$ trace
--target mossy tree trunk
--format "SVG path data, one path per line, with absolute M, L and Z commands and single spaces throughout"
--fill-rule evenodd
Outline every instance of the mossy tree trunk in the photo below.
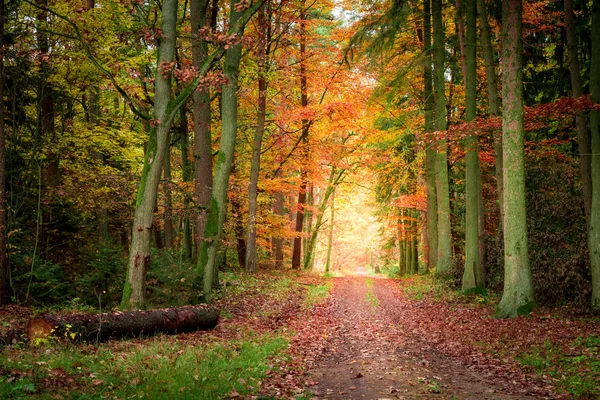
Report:
M 503 0 L 503 17 L 502 38 L 503 46 L 502 63 L 503 149 L 504 167 L 503 171 L 504 191 L 504 286 L 503 295 L 496 312 L 496 317 L 513 317 L 527 312 L 534 302 L 534 295 L 530 267 L 529 268 L 526 210 L 524 153 L 524 119 L 522 69 L 522 0 Z
M 479 201 L 481 185 L 479 181 L 481 177 L 479 161 L 478 139 L 475 133 L 470 131 L 465 142 L 466 157 L 465 198 L 466 217 L 465 232 L 465 250 L 466 258 L 461 289 L 466 290 L 482 286 L 480 266 L 479 245 L 480 236 L 479 227 Z M 466 121 L 474 121 L 476 117 L 476 44 L 476 0 L 466 0 L 465 9 L 466 13 L 465 78 L 466 108 Z
M 600 111 L 593 109 L 590 113 L 592 159 L 591 164 L 592 188 L 591 215 L 589 233 L 589 247 L 591 264 L 592 284 L 592 294 L 591 303 L 593 308 L 600 308 Z M 600 0 L 593 0 L 592 9 L 592 59 L 590 71 L 590 84 L 591 100 L 595 103 L 600 103 Z
M 223 235 L 229 178 L 232 169 L 237 130 L 237 120 L 238 108 L 237 95 L 239 68 L 242 52 L 241 42 L 227 48 L 225 56 L 224 75 L 226 82 L 222 87 L 221 117 L 222 121 L 222 129 L 219 149 L 217 157 L 211 200 L 204 235 L 204 239 L 201 245 L 198 263 L 198 270 L 202 272 L 203 278 L 203 290 L 204 300 L 210 304 L 213 284 L 217 270 L 217 253 L 220 241 Z M 235 8 L 236 0 L 232 0 L 230 14 L 230 27 L 238 21 L 240 14 Z
M 450 267 L 452 256 L 452 244 L 450 220 L 450 208 L 447 151 L 446 139 L 439 139 L 437 143 L 435 167 L 436 181 L 436 190 L 438 225 L 438 250 L 436 264 L 436 270 L 437 274 L 447 272 Z M 444 35 L 442 8 L 442 0 L 432 0 L 432 9 L 434 41 L 433 47 L 434 63 L 434 76 L 435 130 L 444 132 L 447 128 L 446 115 L 444 51 Z

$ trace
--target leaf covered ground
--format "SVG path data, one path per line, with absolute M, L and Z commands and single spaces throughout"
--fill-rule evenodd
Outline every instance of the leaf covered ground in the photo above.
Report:
M 492 319 L 494 301 L 482 295 L 459 296 L 443 290 L 429 277 L 411 277 L 400 281 L 368 276 L 326 279 L 315 275 L 277 272 L 254 275 L 225 274 L 222 278 L 225 289 L 221 295 L 222 319 L 214 331 L 107 342 L 99 345 L 77 345 L 64 341 L 50 341 L 35 347 L 19 339 L 0 353 L 0 398 L 53 398 L 57 399 L 132 398 L 246 399 L 315 398 L 347 399 L 356 398 L 488 398 L 509 399 L 532 398 L 572 398 L 591 399 L 600 397 L 600 334 L 597 321 L 538 311 L 527 317 L 509 320 Z M 2 333 L 20 328 L 35 311 L 21 306 L 0 310 Z

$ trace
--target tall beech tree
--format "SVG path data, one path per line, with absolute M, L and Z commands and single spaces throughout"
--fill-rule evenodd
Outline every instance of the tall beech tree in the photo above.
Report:
M 503 157 L 504 163 L 503 173 L 504 191 L 504 266 L 505 270 L 503 295 L 496 312 L 496 317 L 514 317 L 524 312 L 535 302 L 528 253 L 525 188 L 524 122 L 522 66 L 522 0 L 503 0 L 502 25 L 502 106 Z
M 589 247 L 591 264 L 592 282 L 592 294 L 591 303 L 593 308 L 600 308 L 600 111 L 594 108 L 590 113 L 591 139 L 592 158 L 591 163 L 592 189 L 591 214 L 589 232 Z M 592 5 L 592 56 L 590 72 L 590 89 L 592 102 L 596 104 L 600 104 L 600 0 L 593 0 Z
M 444 273 L 449 270 L 452 258 L 452 241 L 450 221 L 450 207 L 449 192 L 447 146 L 446 138 L 437 140 L 435 169 L 436 179 L 436 191 L 438 226 L 438 251 L 436 263 L 436 273 Z M 442 0 L 432 0 L 433 35 L 434 83 L 434 97 L 435 109 L 434 128 L 439 132 L 447 130 L 446 111 L 445 80 L 445 39 L 442 9 Z

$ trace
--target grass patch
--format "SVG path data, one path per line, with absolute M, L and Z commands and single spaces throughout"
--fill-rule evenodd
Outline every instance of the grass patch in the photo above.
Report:
M 373 306 L 375 308 L 377 308 L 379 305 L 378 299 L 377 298 L 372 291 L 369 291 L 367 294 L 366 298 L 367 302 Z
M 528 369 L 540 375 L 545 375 L 552 378 L 558 388 L 567 392 L 575 398 L 583 399 L 600 398 L 600 336 L 591 335 L 584 339 L 580 337 L 574 341 L 565 349 L 546 341 L 544 345 L 528 351 L 517 357 L 518 361 Z
M 304 301 L 304 308 L 308 309 L 314 306 L 323 302 L 327 297 L 329 293 L 330 288 L 330 284 L 325 284 L 321 285 L 309 285 Z
M 121 350 L 112 349 L 108 343 L 97 348 L 90 346 L 57 345 L 47 349 L 26 349 L 16 352 L 3 352 L 0 357 L 1 370 L 0 379 L 0 398 L 12 399 L 27 398 L 50 398 L 56 395 L 72 399 L 93 399 L 106 397 L 156 399 L 186 398 L 203 399 L 220 399 L 232 394 L 248 395 L 256 392 L 269 367 L 269 359 L 282 353 L 287 347 L 287 341 L 283 336 L 271 335 L 257 336 L 251 332 L 246 332 L 249 338 L 219 343 L 204 344 L 176 341 L 168 337 L 161 337 L 146 341 L 142 344 L 125 344 Z

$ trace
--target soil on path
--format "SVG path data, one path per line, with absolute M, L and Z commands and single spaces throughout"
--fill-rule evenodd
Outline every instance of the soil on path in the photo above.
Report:
M 317 358 L 309 372 L 316 384 L 311 389 L 316 399 L 531 399 L 535 397 L 511 393 L 511 384 L 503 379 L 483 378 L 481 374 L 437 352 L 398 323 L 403 300 L 394 294 L 394 282 L 388 279 L 363 276 L 336 278 L 327 306 L 331 321 L 336 321 L 336 325 L 326 339 L 322 355 Z

